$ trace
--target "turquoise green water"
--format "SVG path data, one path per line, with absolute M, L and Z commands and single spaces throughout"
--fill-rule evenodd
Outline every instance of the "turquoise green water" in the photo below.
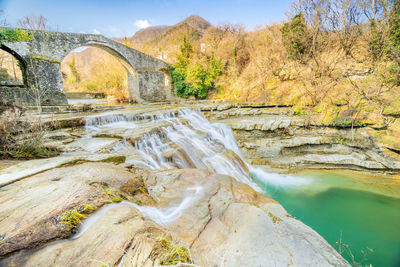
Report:
M 260 184 L 266 190 L 266 194 L 283 205 L 290 214 L 309 226 L 316 231 L 338 250 L 337 242 L 342 241 L 342 256 L 353 264 L 361 262 L 361 267 L 370 264 L 376 267 L 400 267 L 400 193 L 399 180 L 379 177 L 366 176 L 355 172 L 343 172 L 337 171 L 323 172 L 313 171 L 296 174 L 303 183 L 281 186 L 273 183 L 259 180 Z M 362 250 L 366 254 L 365 259 Z

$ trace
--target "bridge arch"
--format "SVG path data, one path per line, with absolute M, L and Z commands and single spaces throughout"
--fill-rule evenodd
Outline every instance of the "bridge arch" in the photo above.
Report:
M 96 83 L 98 92 L 102 92 L 108 95 L 113 95 L 119 99 L 142 102 L 144 100 L 140 98 L 139 89 L 137 84 L 129 81 L 134 80 L 137 75 L 136 70 L 126 58 L 113 48 L 106 45 L 91 42 L 87 42 L 82 45 L 78 45 L 72 50 L 66 52 L 61 62 L 63 78 L 64 83 L 63 84 L 65 90 L 72 89 L 74 85 L 68 84 L 65 75 L 67 72 L 68 77 L 72 78 L 71 70 L 66 68 L 65 61 L 66 59 L 70 63 L 71 58 L 67 58 L 76 50 L 86 47 L 87 49 L 94 48 L 98 49 L 104 52 L 104 54 L 111 56 L 109 57 L 105 56 L 96 52 L 90 55 L 90 58 L 88 62 L 86 61 L 87 66 L 83 68 L 87 71 L 79 73 L 81 81 L 75 82 L 75 85 L 80 87 L 84 90 L 85 86 L 92 87 Z M 107 91 L 104 90 L 103 83 L 98 82 L 100 76 L 96 76 L 97 80 L 91 76 L 97 72 L 93 68 L 99 68 L 101 62 L 96 56 L 100 56 L 100 60 L 104 60 L 106 64 L 111 64 L 105 69 L 100 68 L 100 72 L 102 72 L 106 75 L 112 74 L 116 76 L 118 80 L 122 82 L 123 85 L 118 88 L 118 86 L 114 87 L 114 84 L 109 87 Z M 83 70 L 78 67 L 82 67 L 82 63 L 77 60 L 78 71 Z M 79 60 L 79 56 L 75 56 L 74 61 L 78 58 Z M 126 76 L 123 75 L 124 71 L 126 72 Z M 80 53 L 84 53 L 84 51 L 80 51 Z M 91 75 L 87 75 L 89 71 Z M 110 82 L 107 78 L 106 82 Z M 115 60 L 110 58 L 115 58 Z
M 8 47 L 3 44 L 0 44 L 0 49 L 6 52 L 12 56 L 18 61 L 20 69 L 22 73 L 22 82 L 25 87 L 28 85 L 26 71 L 27 69 L 27 63 L 24 58 L 15 51 L 12 49 Z
M 121 60 L 126 64 L 126 67 L 129 67 L 132 71 L 136 71 L 136 66 L 133 64 L 123 55 L 114 48 L 109 45 L 110 44 L 104 43 L 100 43 L 92 41 L 88 41 L 90 42 L 85 42 L 74 45 L 72 48 L 68 48 L 68 49 L 63 51 L 65 52 L 60 61 L 61 61 L 74 50 L 75 50 L 82 47 L 93 47 L 101 49 Z
M 61 61 L 73 50 L 79 47 L 85 46 L 98 47 L 115 56 L 120 59 L 127 71 L 128 75 L 128 80 L 131 96 L 139 102 L 144 101 L 150 102 L 172 100 L 171 87 L 166 81 L 169 66 L 164 62 L 134 49 L 128 47 L 123 44 L 100 35 L 53 32 L 47 31 L 31 31 L 21 29 L 28 32 L 29 39 L 18 41 L 11 41 L 3 40 L 4 45 L 17 54 L 24 61 L 26 81 L 28 87 L 34 86 L 32 77 L 39 77 L 36 83 L 42 92 L 47 92 L 45 104 L 53 105 L 66 104 L 67 102 L 64 92 L 62 76 L 60 65 Z

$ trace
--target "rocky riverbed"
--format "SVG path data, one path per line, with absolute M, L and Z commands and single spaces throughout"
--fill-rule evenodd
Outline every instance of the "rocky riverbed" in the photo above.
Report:
M 291 108 L 275 108 L 259 106 L 245 106 L 236 104 L 219 107 L 203 107 L 202 110 L 211 121 L 227 124 L 233 129 L 237 142 L 246 159 L 253 165 L 257 165 L 280 172 L 292 171 L 305 168 L 328 169 L 347 169 L 384 172 L 385 173 L 400 173 L 400 154 L 396 152 L 400 145 L 398 142 L 390 145 L 381 143 L 375 136 L 379 135 L 380 131 L 373 128 L 373 125 L 352 128 L 351 125 L 325 125 L 313 117 L 296 115 Z M 400 121 L 395 122 L 400 125 Z
M 19 162 L 1 162 L 0 175 L 0 266 L 97 266 L 104 264 L 108 266 L 154 266 L 179 261 L 191 266 L 344 266 L 349 265 L 317 232 L 289 215 L 280 204 L 262 194 L 262 190 L 250 178 L 255 165 L 267 170 L 283 172 L 306 167 L 331 168 L 346 168 L 394 173 L 399 172 L 400 166 L 396 153 L 388 151 L 377 143 L 367 128 L 350 129 L 324 126 L 301 116 L 294 116 L 290 108 L 275 108 L 255 106 L 221 105 L 206 103 L 191 108 L 201 111 L 213 124 L 202 118 L 200 112 L 182 111 L 186 106 L 163 105 L 133 106 L 127 108 L 90 114 L 84 113 L 62 114 L 47 116 L 43 120 L 56 121 L 59 128 L 47 134 L 45 143 L 64 152 L 59 157 Z M 231 126 L 237 145 L 229 128 L 223 125 Z

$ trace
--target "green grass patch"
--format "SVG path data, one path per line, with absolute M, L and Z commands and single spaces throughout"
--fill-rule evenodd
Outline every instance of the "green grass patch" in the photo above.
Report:
M 102 162 L 111 163 L 120 164 L 125 162 L 126 158 L 125 156 L 113 156 L 115 157 L 110 157 L 101 161 Z
M 180 263 L 192 263 L 192 261 L 190 257 L 189 250 L 185 246 L 174 244 L 170 241 L 163 237 L 158 237 L 158 241 L 159 241 L 161 246 L 165 251 L 163 255 L 162 254 L 161 263 L 163 265 L 176 265 Z
M 81 220 L 86 218 L 88 214 L 92 213 L 97 209 L 92 206 L 93 205 L 88 204 L 84 204 L 83 206 L 77 209 L 73 209 L 65 211 L 60 217 L 61 221 L 62 224 L 66 225 L 70 229 L 71 229 L 81 224 Z

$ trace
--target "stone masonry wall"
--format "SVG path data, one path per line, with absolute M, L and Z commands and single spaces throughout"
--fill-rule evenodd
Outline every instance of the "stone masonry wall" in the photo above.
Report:
M 168 64 L 143 53 L 100 35 L 86 34 L 65 33 L 44 31 L 29 31 L 29 35 L 33 37 L 32 40 L 16 41 L 1 40 L 1 45 L 3 49 L 13 52 L 23 64 L 26 68 L 23 70 L 26 74 L 26 92 L 20 88 L 14 91 L 5 88 L 0 90 L 0 97 L 4 97 L 6 101 L 14 101 L 17 99 L 21 102 L 34 103 L 39 99 L 42 105 L 63 105 L 67 104 L 67 99 L 64 93 L 60 63 L 73 49 L 84 46 L 91 46 L 98 47 L 123 60 L 125 68 L 127 68 L 130 97 L 140 102 L 146 101 L 150 102 L 170 100 L 172 98 L 170 86 L 165 86 L 165 74 L 162 72 L 168 70 Z M 40 88 L 40 93 L 33 89 L 36 88 Z M 33 100 L 32 93 L 36 94 Z
M 166 95 L 163 89 L 164 87 L 164 73 L 160 72 L 142 71 L 137 72 L 138 78 L 138 86 L 141 98 L 146 101 L 161 101 L 166 100 Z

